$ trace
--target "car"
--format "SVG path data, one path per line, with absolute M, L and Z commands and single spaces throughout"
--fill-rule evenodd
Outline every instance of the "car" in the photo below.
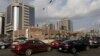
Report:
M 100 37 L 90 37 L 92 38 L 88 37 L 89 38 L 85 37 L 81 39 L 82 41 L 88 44 L 91 48 L 94 47 L 99 47 L 100 45 Z
M 50 43 L 51 47 L 56 48 L 58 48 L 62 41 L 63 42 L 65 40 L 56 40 Z
M 9 47 L 10 45 L 10 43 L 9 42 L 1 41 L 0 42 L 0 49 L 5 49 Z
M 91 37 L 93 38 L 89 39 L 89 43 L 91 47 L 99 47 L 100 45 L 100 37 Z
M 99 44 L 100 47 L 100 37 L 97 37 L 96 39 Z
M 18 54 L 25 54 L 26 56 L 30 56 L 31 54 L 35 52 L 46 51 L 51 51 L 52 48 L 47 44 L 46 44 L 43 42 L 39 40 L 19 40 L 14 42 L 13 43 L 11 49 L 12 52 Z
M 62 42 L 58 49 L 58 51 L 63 52 L 69 52 L 74 53 L 78 51 L 85 50 L 89 50 L 89 46 L 81 41 L 82 40 L 66 40 Z

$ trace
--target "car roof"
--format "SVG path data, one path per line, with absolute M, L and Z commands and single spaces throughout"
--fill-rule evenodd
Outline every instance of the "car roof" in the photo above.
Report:
M 67 40 L 63 41 L 63 43 L 66 42 L 78 41 L 79 40 Z

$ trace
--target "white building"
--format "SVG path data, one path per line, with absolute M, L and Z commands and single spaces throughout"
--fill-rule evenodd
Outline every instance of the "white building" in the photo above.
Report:
M 57 22 L 57 30 L 65 30 L 71 32 L 73 31 L 73 25 L 71 20 L 64 18 L 65 19 L 61 19 L 61 20 Z
M 5 34 L 5 30 L 4 32 L 5 28 L 5 18 L 4 13 L 0 13 L 0 34 Z

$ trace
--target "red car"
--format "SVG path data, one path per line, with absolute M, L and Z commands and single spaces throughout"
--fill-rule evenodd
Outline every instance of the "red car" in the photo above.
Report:
M 13 42 L 12 46 L 11 51 L 17 54 L 26 54 L 24 55 L 29 56 L 34 52 L 47 51 L 51 51 L 51 47 L 47 44 L 46 44 L 43 42 L 39 40 L 26 40 L 28 41 L 22 40 L 17 41 Z
M 50 43 L 51 47 L 56 48 L 58 48 L 62 41 L 63 43 L 63 40 L 62 40 L 56 40 L 52 42 L 51 41 L 51 45 Z

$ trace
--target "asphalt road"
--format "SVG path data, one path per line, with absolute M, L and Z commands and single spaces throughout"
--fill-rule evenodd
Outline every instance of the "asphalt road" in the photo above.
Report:
M 54 49 L 53 51 L 47 52 L 42 52 L 33 54 L 30 56 L 100 56 L 100 48 L 94 48 L 88 51 L 82 51 L 80 52 L 76 55 L 74 55 L 70 53 L 66 53 L 58 52 L 58 51 Z M 3 49 L 5 50 L 0 50 L 0 56 L 26 56 L 24 55 L 17 55 L 11 52 L 10 49 Z

